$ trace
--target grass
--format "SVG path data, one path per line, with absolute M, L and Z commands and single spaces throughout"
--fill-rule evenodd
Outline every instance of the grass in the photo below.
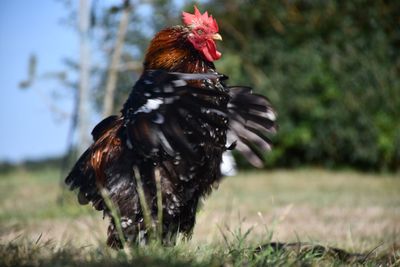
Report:
M 198 214 L 193 239 L 187 243 L 180 243 L 175 247 L 161 247 L 157 244 L 123 250 L 118 252 L 108 249 L 105 245 L 107 221 L 102 220 L 102 214 L 87 206 L 79 206 L 72 193 L 62 191 L 59 186 L 59 172 L 50 169 L 39 172 L 29 172 L 21 170 L 0 176 L 0 266 L 275 266 L 279 265 L 310 266 L 339 266 L 350 263 L 341 260 L 330 250 L 323 251 L 296 246 L 279 249 L 267 245 L 257 249 L 261 245 L 273 242 L 302 242 L 344 249 L 351 253 L 373 251 L 362 265 L 375 266 L 381 264 L 389 266 L 400 265 L 400 179 L 394 175 L 385 174 L 373 175 L 348 171 L 334 172 L 316 169 L 292 170 L 281 170 L 266 172 L 242 172 L 236 177 L 226 178 L 217 190 L 206 200 Z

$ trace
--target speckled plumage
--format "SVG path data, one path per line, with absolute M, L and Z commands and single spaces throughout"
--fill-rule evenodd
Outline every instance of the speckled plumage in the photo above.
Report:
M 99 123 L 92 132 L 94 142 L 76 163 L 66 180 L 71 189 L 79 188 L 78 199 L 81 204 L 92 203 L 97 210 L 103 210 L 106 216 L 110 217 L 110 225 L 108 231 L 108 245 L 119 249 L 122 244 L 117 234 L 115 223 L 100 193 L 100 189 L 105 189 L 114 205 L 119 211 L 124 238 L 132 243 L 139 241 L 146 241 L 147 234 L 144 222 L 143 205 L 139 199 L 137 178 L 141 180 L 146 201 L 153 222 L 157 222 L 157 195 L 156 174 L 160 177 L 162 204 L 162 234 L 165 243 L 173 243 L 176 233 L 181 232 L 187 236 L 191 235 L 200 198 L 208 194 L 221 178 L 220 166 L 223 152 L 236 146 L 253 165 L 260 166 L 262 162 L 260 153 L 270 148 L 270 143 L 265 133 L 275 131 L 275 113 L 266 98 L 252 93 L 249 87 L 229 87 L 225 84 L 227 77 L 216 72 L 213 63 L 204 59 L 186 40 L 189 28 L 181 26 L 176 26 L 162 31 L 155 36 L 148 49 L 144 64 L 145 70 L 135 85 L 119 116 L 112 116 Z

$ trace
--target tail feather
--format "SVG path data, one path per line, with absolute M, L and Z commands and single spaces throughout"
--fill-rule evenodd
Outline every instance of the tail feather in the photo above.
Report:
M 99 123 L 95 126 L 91 133 L 94 140 L 95 141 L 96 141 L 108 130 L 118 123 L 118 116 L 114 115 L 112 116 L 110 116 L 104 119 Z
M 97 189 L 96 183 L 96 179 L 94 170 L 90 162 L 92 152 L 90 147 L 88 150 L 86 150 L 76 163 L 75 165 L 67 177 L 66 176 L 65 182 L 70 188 L 70 190 L 78 189 L 78 200 L 80 204 L 87 204 L 90 202 L 98 204 L 93 206 L 98 210 L 102 210 L 103 206 L 102 203 L 102 199 Z
M 135 165 L 135 157 L 132 151 L 125 143 L 126 139 L 124 132 L 124 122 L 122 117 L 112 116 L 100 122 L 94 129 L 93 132 L 94 143 L 87 149 L 79 159 L 68 176 L 65 181 L 71 190 L 78 189 L 78 200 L 80 204 L 86 204 L 91 203 L 95 209 L 104 211 L 110 218 L 107 243 L 112 247 L 117 248 L 121 248 L 122 243 L 116 229 L 115 223 L 111 215 L 111 209 L 116 209 L 120 216 L 121 221 L 125 220 L 124 224 L 131 224 L 128 228 L 124 230 L 124 238 L 129 238 L 135 241 L 138 224 L 133 224 L 132 221 L 136 222 L 141 215 L 141 212 L 133 169 Z M 106 194 L 113 206 L 107 206 L 103 193 Z
M 105 169 L 111 162 L 117 158 L 119 158 L 122 151 L 121 141 L 119 136 L 119 130 L 122 125 L 122 120 L 116 116 L 112 116 L 105 119 L 96 126 L 92 132 L 93 137 L 95 141 L 82 155 L 78 160 L 65 180 L 65 183 L 69 186 L 71 190 L 78 189 L 78 199 L 79 203 L 84 204 L 91 202 L 94 207 L 99 210 L 103 210 L 105 207 L 98 187 L 105 186 Z

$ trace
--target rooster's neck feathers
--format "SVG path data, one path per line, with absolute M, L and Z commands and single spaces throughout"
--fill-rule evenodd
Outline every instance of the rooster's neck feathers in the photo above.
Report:
M 144 61 L 144 70 L 157 69 L 176 72 L 195 73 L 203 73 L 208 72 L 213 69 L 215 69 L 214 64 L 204 59 L 199 52 L 194 49 L 192 45 L 187 39 L 189 32 L 189 28 L 182 26 L 177 26 L 165 29 L 156 34 L 149 46 Z

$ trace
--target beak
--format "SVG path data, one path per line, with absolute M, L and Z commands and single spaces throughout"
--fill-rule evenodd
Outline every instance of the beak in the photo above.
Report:
M 212 39 L 214 40 L 218 40 L 222 41 L 222 38 L 220 34 L 216 33 L 217 34 L 212 35 Z

